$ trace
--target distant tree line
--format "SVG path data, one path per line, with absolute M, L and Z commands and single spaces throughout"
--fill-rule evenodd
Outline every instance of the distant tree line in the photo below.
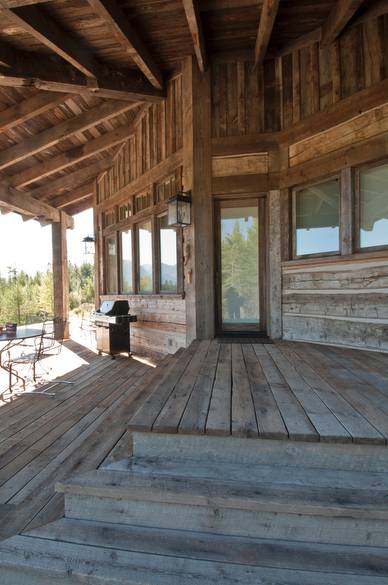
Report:
M 53 275 L 50 267 L 44 272 L 37 272 L 33 277 L 22 271 L 18 272 L 15 268 L 8 267 L 7 275 L 0 274 L 0 324 L 10 321 L 22 324 L 33 322 L 42 311 L 50 315 L 53 313 Z M 94 266 L 86 263 L 80 266 L 68 263 L 69 275 L 70 303 L 70 310 L 75 310 L 85 303 L 94 303 Z

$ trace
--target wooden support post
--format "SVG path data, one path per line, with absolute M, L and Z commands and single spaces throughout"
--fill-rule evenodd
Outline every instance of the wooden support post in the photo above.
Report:
M 215 328 L 214 281 L 213 208 L 211 194 L 211 124 L 210 75 L 208 71 L 201 74 L 193 57 L 187 57 L 183 67 L 183 125 L 184 129 L 183 158 L 183 189 L 192 191 L 192 227 L 184 229 L 185 282 L 187 343 L 196 338 L 201 339 L 213 338 Z
M 341 207 L 340 220 L 341 224 L 340 229 L 341 240 L 340 245 L 341 251 L 341 255 L 349 255 L 353 253 L 353 196 L 354 188 L 353 171 L 351 167 L 347 167 L 341 171 Z
M 64 220 L 65 213 L 60 211 L 60 221 L 52 224 L 52 231 L 53 270 L 54 300 L 54 316 L 58 320 L 54 322 L 54 333 L 56 339 L 65 339 L 69 338 L 69 284 L 67 255 L 66 224 Z
M 282 337 L 282 286 L 281 251 L 282 247 L 281 238 L 281 191 L 277 190 L 268 191 L 267 224 L 268 228 L 267 233 L 268 250 L 267 263 L 267 327 L 268 335 L 273 339 L 278 339 Z

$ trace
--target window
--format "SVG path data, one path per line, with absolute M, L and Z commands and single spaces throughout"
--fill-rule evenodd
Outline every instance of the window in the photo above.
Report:
M 129 218 L 131 215 L 131 208 L 130 204 L 123 204 L 119 206 L 119 221 L 122 221 Z
M 120 235 L 121 239 L 121 293 L 133 293 L 133 282 L 132 249 L 132 229 L 125 230 L 127 231 L 122 231 Z
M 117 276 L 117 250 L 116 237 L 107 237 L 105 241 L 106 259 L 106 293 L 115 293 L 118 291 Z
M 163 215 L 158 218 L 160 257 L 160 292 L 176 292 L 178 279 L 177 270 L 177 234 L 175 229 L 168 227 L 167 215 Z
M 367 169 L 360 169 L 359 174 L 358 202 L 359 208 L 359 223 L 358 227 L 359 245 L 361 249 L 388 246 L 388 164 L 384 165 Z
M 151 221 L 147 221 L 138 225 L 138 257 L 139 271 L 138 276 L 139 280 L 138 285 L 138 289 L 140 293 L 148 293 L 153 292 L 153 262 L 152 229 Z
M 340 248 L 340 231 L 339 227 L 340 215 L 340 180 L 336 178 L 294 192 L 293 198 L 294 212 L 294 253 L 295 257 L 338 253 Z
M 149 191 L 146 192 L 135 196 L 135 212 L 138 213 L 143 210 L 149 208 L 152 204 L 152 193 Z
M 112 208 L 104 213 L 103 220 L 103 222 L 104 228 L 108 227 L 116 223 L 116 212 L 115 208 Z

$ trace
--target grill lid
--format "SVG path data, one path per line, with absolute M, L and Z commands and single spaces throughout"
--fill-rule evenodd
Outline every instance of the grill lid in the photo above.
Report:
M 106 300 L 101 303 L 100 309 L 95 313 L 110 316 L 127 315 L 129 311 L 129 304 L 127 300 Z

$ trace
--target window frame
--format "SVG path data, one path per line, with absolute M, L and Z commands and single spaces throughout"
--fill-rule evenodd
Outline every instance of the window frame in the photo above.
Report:
M 156 245 L 157 271 L 157 290 L 160 295 L 182 294 L 183 290 L 183 269 L 182 246 L 183 235 L 182 228 L 170 228 L 175 231 L 176 235 L 177 272 L 177 286 L 176 291 L 161 291 L 161 256 L 160 219 L 168 215 L 167 209 L 163 212 L 156 214 L 155 221 L 156 219 L 156 229 L 157 239 Z
M 118 295 L 121 288 L 119 265 L 120 259 L 119 244 L 117 232 L 113 232 L 104 236 L 103 242 L 104 244 L 104 286 L 105 294 L 110 295 L 108 294 Z M 116 291 L 108 291 L 108 272 L 107 268 L 108 264 L 107 260 L 108 256 L 108 240 L 110 239 L 115 240 L 116 246 Z
M 388 165 L 388 158 L 385 158 L 372 163 L 368 163 L 355 167 L 354 172 L 355 172 L 354 185 L 354 251 L 362 254 L 367 252 L 386 251 L 388 250 L 388 244 L 373 246 L 361 247 L 361 233 L 361 172 Z
M 292 238 L 291 243 L 292 260 L 296 260 L 313 258 L 320 258 L 341 256 L 342 240 L 342 223 L 341 219 L 342 213 L 342 200 L 343 196 L 342 189 L 342 179 L 341 172 L 340 172 L 303 184 L 301 184 L 292 188 L 291 197 Z M 311 253 L 307 254 L 297 254 L 297 250 L 296 246 L 297 242 L 296 233 L 296 201 L 298 192 L 334 180 L 338 180 L 339 188 L 339 238 L 338 250 L 336 251 Z
M 126 228 L 124 228 L 118 231 L 119 249 L 119 256 L 118 260 L 119 264 L 119 294 L 130 295 L 135 293 L 135 276 L 136 274 L 134 254 L 134 241 L 133 243 L 134 235 L 134 229 L 132 224 Z M 123 284 L 124 280 L 123 275 L 123 265 L 122 234 L 129 231 L 131 232 L 131 256 L 132 264 L 132 291 L 123 291 Z

